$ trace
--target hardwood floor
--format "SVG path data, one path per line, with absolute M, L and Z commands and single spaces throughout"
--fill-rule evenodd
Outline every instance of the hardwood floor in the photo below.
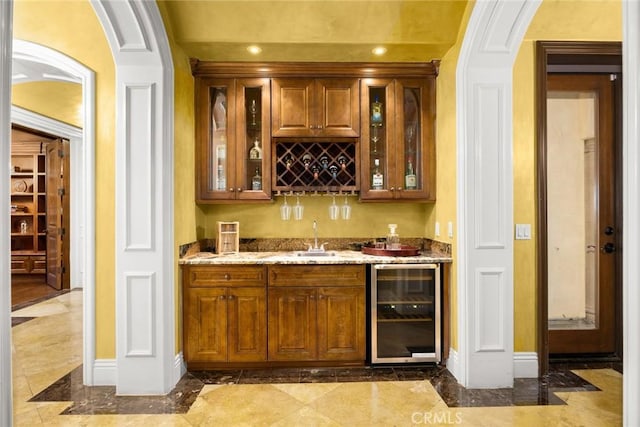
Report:
M 45 281 L 45 275 L 23 275 L 14 274 L 11 278 L 11 293 L 12 311 L 45 299 L 68 292 L 68 290 L 59 291 L 47 285 Z

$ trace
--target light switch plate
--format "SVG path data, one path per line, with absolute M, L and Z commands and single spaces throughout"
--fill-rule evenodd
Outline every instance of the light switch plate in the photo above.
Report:
M 531 238 L 531 224 L 516 224 L 515 227 L 515 239 L 518 240 L 530 240 Z
M 435 237 L 439 237 L 440 235 L 440 226 L 439 222 L 436 221 L 435 224 Z
M 448 223 L 448 236 L 449 238 L 453 238 L 453 224 L 450 220 Z

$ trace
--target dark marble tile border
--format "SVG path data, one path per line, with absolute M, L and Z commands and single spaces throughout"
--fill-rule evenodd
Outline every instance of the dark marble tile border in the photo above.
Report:
M 245 369 L 210 371 L 189 371 L 170 393 L 164 396 L 116 396 L 114 386 L 101 386 L 87 387 L 82 384 L 82 366 L 78 367 L 32 398 L 29 402 L 68 401 L 73 402 L 60 415 L 137 414 L 181 414 L 188 411 L 205 384 L 267 384 L 290 383 L 320 383 L 428 380 L 439 394 L 448 407 L 536 406 L 545 405 L 563 405 L 567 404 L 554 393 L 563 391 L 580 392 L 596 391 L 600 390 L 574 373 L 558 366 L 548 375 L 539 379 L 515 379 L 513 388 L 491 389 L 467 389 L 461 386 L 445 367 L 434 365 L 415 366 L 386 366 L 339 368 L 301 368 Z M 582 365 L 580 369 L 590 369 Z
M 50 294 L 39 297 L 33 300 L 28 301 L 18 304 L 12 305 L 11 310 L 12 312 L 40 303 L 67 293 L 71 292 L 70 288 L 57 291 L 55 290 Z M 83 289 L 77 289 L 81 291 Z
M 204 385 L 203 382 L 189 374 L 185 375 L 171 392 L 164 396 L 116 396 L 115 386 L 97 386 L 89 387 L 82 384 L 82 365 L 81 365 L 29 400 L 31 402 L 62 401 L 72 401 L 71 406 L 64 410 L 60 415 L 87 415 L 110 414 L 180 414 L 188 412 Z
M 19 325 L 28 321 L 37 318 L 35 317 L 11 317 L 11 327 L 13 327 Z

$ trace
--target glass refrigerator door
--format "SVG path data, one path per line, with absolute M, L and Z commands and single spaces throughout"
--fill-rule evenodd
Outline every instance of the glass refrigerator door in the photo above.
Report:
M 434 264 L 416 265 L 390 265 L 375 265 L 373 269 L 372 304 L 372 363 L 428 362 L 440 361 L 440 293 L 439 266 Z

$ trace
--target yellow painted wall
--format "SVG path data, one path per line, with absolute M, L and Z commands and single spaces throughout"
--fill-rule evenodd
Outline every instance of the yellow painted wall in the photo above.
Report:
M 283 197 L 277 197 L 274 203 L 255 205 L 246 204 L 236 205 L 214 205 L 201 207 L 205 215 L 202 225 L 206 237 L 215 237 L 216 221 L 240 221 L 240 237 L 269 237 L 312 238 L 312 220 L 318 220 L 318 237 L 352 237 L 362 239 L 367 239 L 386 236 L 389 223 L 397 223 L 399 237 L 423 237 L 425 233 L 425 224 L 427 212 L 433 209 L 433 204 L 381 203 L 359 203 L 356 197 L 349 197 L 348 202 L 352 207 L 351 220 L 330 220 L 328 212 L 332 199 L 326 196 L 302 196 L 299 201 L 304 207 L 303 220 L 298 220 L 280 221 L 279 208 L 283 202 Z M 291 205 L 296 203 L 295 198 L 287 197 L 287 203 Z M 336 204 L 344 204 L 344 198 L 337 197 Z
M 517 240 L 514 245 L 514 302 L 515 306 L 514 333 L 514 351 L 519 352 L 536 351 L 537 310 L 536 289 L 536 239 L 537 231 L 535 227 L 537 218 L 535 201 L 536 189 L 536 129 L 534 81 L 535 81 L 535 41 L 543 40 L 621 41 L 622 37 L 622 14 L 620 1 L 571 1 L 545 0 L 538 10 L 525 36 L 514 65 L 513 125 L 514 129 L 514 222 L 532 224 L 532 240 Z
M 89 1 L 58 1 L 16 0 L 14 4 L 14 37 L 48 46 L 69 56 L 96 72 L 96 145 L 95 149 L 96 163 L 96 329 L 96 355 L 98 359 L 115 357 L 115 321 L 114 258 L 115 248 L 114 244 L 115 228 L 114 220 L 115 152 L 114 146 L 115 114 L 115 73 L 112 55 L 103 30 Z M 41 112 L 35 100 L 29 103 L 36 112 Z
M 82 85 L 77 83 L 52 81 L 40 81 L 15 84 L 12 87 L 12 104 L 33 112 L 37 112 L 40 114 L 65 123 L 81 128 L 83 127 L 82 106 Z
M 175 294 L 176 354 L 182 350 L 182 309 L 181 272 L 177 265 L 179 246 L 196 240 L 196 220 L 200 212 L 195 203 L 195 151 L 194 128 L 194 81 L 192 76 L 188 57 L 179 46 L 175 44 L 170 20 L 166 19 L 166 3 L 158 2 L 158 6 L 164 21 L 171 48 L 174 68 L 174 217 L 175 257 L 176 261 L 175 278 Z
M 456 43 L 442 59 L 439 75 L 437 81 L 437 135 L 436 139 L 437 161 L 437 202 L 427 221 L 427 234 L 438 240 L 452 245 L 453 263 L 448 266 L 450 274 L 449 280 L 450 292 L 449 314 L 450 322 L 450 347 L 457 349 L 458 345 L 457 326 L 457 284 L 456 263 L 457 237 L 454 232 L 453 238 L 449 238 L 447 234 L 448 222 L 452 222 L 455 231 L 456 228 L 457 203 L 456 176 L 457 155 L 456 141 L 456 71 L 460 50 L 468 22 L 475 3 L 472 1 L 468 3 L 462 19 Z M 441 236 L 434 236 L 435 222 L 439 222 Z

